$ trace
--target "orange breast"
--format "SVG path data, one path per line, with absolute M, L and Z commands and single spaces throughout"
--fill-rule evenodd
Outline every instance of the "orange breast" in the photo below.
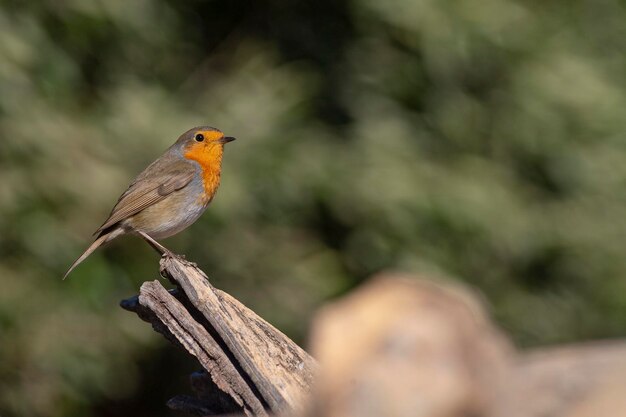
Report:
M 216 193 L 220 183 L 221 167 L 223 152 L 222 146 L 215 144 L 198 143 L 191 146 L 184 155 L 187 159 L 198 162 L 202 169 L 202 178 L 205 192 L 201 199 L 202 204 L 208 204 Z

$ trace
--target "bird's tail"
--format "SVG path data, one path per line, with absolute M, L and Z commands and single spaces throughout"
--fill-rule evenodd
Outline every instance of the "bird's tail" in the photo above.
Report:
M 72 271 L 77 266 L 99 247 L 104 244 L 118 236 L 125 233 L 125 230 L 121 228 L 117 228 L 105 233 L 100 235 L 85 251 L 70 267 L 63 277 L 64 281 Z

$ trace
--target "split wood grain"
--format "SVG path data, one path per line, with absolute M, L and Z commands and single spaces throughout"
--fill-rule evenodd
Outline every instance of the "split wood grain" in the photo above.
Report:
M 144 320 L 150 322 L 156 330 L 197 358 L 212 382 L 213 389 L 217 388 L 226 398 L 207 393 L 196 401 L 191 398 L 179 396 L 168 403 L 171 407 L 190 411 L 205 410 L 215 413 L 242 411 L 251 416 L 265 416 L 271 413 L 298 413 L 302 411 L 312 384 L 317 365 L 314 359 L 286 336 L 228 294 L 212 286 L 207 277 L 197 266 L 179 258 L 165 255 L 161 260 L 161 274 L 169 279 L 178 286 L 178 290 L 166 290 L 159 281 L 146 282 L 141 287 L 139 296 L 122 302 L 122 307 L 135 312 Z

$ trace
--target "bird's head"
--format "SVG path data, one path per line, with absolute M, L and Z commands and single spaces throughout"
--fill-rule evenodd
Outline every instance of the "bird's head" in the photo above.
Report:
M 180 146 L 181 152 L 185 158 L 196 161 L 203 165 L 221 161 L 224 145 L 229 142 L 234 141 L 234 137 L 225 136 L 220 130 L 207 126 L 202 126 L 191 129 L 180 136 L 175 145 Z

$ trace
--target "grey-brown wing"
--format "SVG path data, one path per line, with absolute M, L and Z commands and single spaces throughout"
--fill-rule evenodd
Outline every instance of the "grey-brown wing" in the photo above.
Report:
M 150 175 L 146 175 L 147 171 L 154 166 L 149 167 L 141 174 L 137 178 L 122 195 L 113 209 L 109 217 L 99 229 L 93 234 L 97 234 L 123 220 L 138 213 L 146 208 L 163 200 L 170 194 L 185 187 L 193 178 L 196 173 L 194 167 L 190 164 L 182 161 L 170 163 L 167 167 L 159 166 L 162 169 L 154 170 Z

